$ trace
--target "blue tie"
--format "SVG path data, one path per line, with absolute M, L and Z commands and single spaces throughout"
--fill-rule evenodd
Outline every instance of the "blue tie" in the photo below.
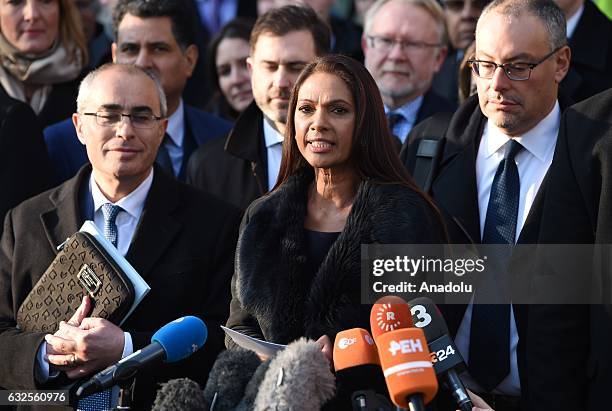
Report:
M 170 175 L 174 177 L 174 170 L 170 156 L 167 148 L 165 143 L 172 144 L 172 141 L 169 134 L 165 133 L 163 140 L 158 150 L 155 162 L 165 171 Z
M 510 298 L 503 280 L 511 252 L 509 247 L 502 250 L 494 250 L 489 259 L 489 273 L 479 285 L 475 293 L 471 323 L 469 357 L 469 371 L 471 376 L 488 392 L 495 388 L 510 372 Z M 483 233 L 483 244 L 515 244 L 515 238 L 520 191 L 520 184 L 518 171 L 514 158 L 523 147 L 513 139 L 504 146 L 504 159 L 500 162 L 492 183 Z M 482 295 L 495 296 L 499 298 L 500 304 L 478 304 L 480 288 Z
M 104 234 L 105 238 L 109 240 L 117 248 L 117 239 L 118 235 L 116 223 L 116 218 L 119 212 L 122 210 L 121 207 L 110 203 L 104 203 L 101 208 L 104 218 Z
M 400 113 L 391 111 L 387 113 L 387 120 L 389 128 L 392 134 L 397 136 L 394 131 L 395 126 L 404 119 L 404 116 Z
M 111 242 L 117 248 L 118 233 L 116 223 L 116 218 L 118 214 L 122 209 L 121 207 L 110 203 L 104 203 L 101 208 L 104 218 L 104 237 Z M 93 411 L 110 410 L 112 389 L 109 388 L 103 391 L 88 396 L 78 401 L 78 410 L 89 411 Z

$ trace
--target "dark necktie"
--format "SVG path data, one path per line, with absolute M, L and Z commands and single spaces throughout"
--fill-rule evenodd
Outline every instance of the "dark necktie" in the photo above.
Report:
M 169 135 L 165 132 L 164 138 L 160 146 L 155 160 L 158 165 L 165 171 L 172 176 L 175 176 L 174 171 L 169 153 L 166 146 L 166 143 L 171 144 L 172 142 Z
M 490 270 L 475 292 L 471 322 L 469 360 L 469 374 L 488 392 L 495 388 L 510 373 L 510 297 L 502 279 L 506 272 L 512 248 L 508 247 L 494 253 L 489 259 Z M 520 184 L 518 171 L 514 158 L 523 147 L 513 139 L 505 145 L 504 159 L 500 162 L 492 183 L 483 233 L 483 244 L 505 244 L 514 245 L 520 192 Z M 499 295 L 499 299 L 506 303 L 494 304 L 478 304 L 479 289 L 490 297 Z
M 104 237 L 111 242 L 117 248 L 118 232 L 116 222 L 116 218 L 118 214 L 122 209 L 121 207 L 110 203 L 104 203 L 101 208 L 104 218 Z M 110 410 L 112 389 L 110 388 L 100 392 L 92 394 L 78 401 L 78 410 L 89 411 Z
M 394 130 L 395 126 L 401 121 L 405 118 L 404 117 L 403 115 L 397 112 L 395 112 L 391 111 L 387 113 L 387 120 L 389 128 L 392 134 L 395 135 Z

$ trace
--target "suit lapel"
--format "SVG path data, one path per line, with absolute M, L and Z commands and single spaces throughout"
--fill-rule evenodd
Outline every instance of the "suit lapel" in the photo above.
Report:
M 80 226 L 84 220 L 80 209 L 79 200 L 79 194 L 86 182 L 91 170 L 91 166 L 87 165 L 80 169 L 77 175 L 64 184 L 55 189 L 48 195 L 53 207 L 48 210 L 41 213 L 40 218 L 51 247 L 57 254 L 57 247 L 61 244 L 69 237 L 79 230 Z
M 234 156 L 250 162 L 251 170 L 257 181 L 262 195 L 268 191 L 267 152 L 264 144 L 265 140 L 263 126 L 263 114 L 257 106 L 255 101 L 245 109 L 236 122 L 226 141 L 225 151 Z
M 192 122 L 191 116 L 190 116 L 186 106 L 185 105 L 184 112 L 184 125 L 183 154 L 183 158 L 179 172 L 178 179 L 183 182 L 185 181 L 188 161 L 191 155 L 197 148 L 201 143 L 200 141 L 196 140 L 196 135 L 193 131 Z
M 466 234 L 473 243 L 480 243 L 479 217 L 477 196 L 475 168 L 475 147 L 471 146 L 466 148 L 455 156 L 438 177 L 435 182 L 432 188 L 432 192 L 433 196 L 436 200 L 452 218 Z
M 171 214 L 178 205 L 178 184 L 170 177 L 161 172 L 156 166 L 153 183 L 146 200 L 144 209 L 126 257 L 142 277 L 146 277 L 171 243 L 182 225 Z
M 520 233 L 517 243 L 520 244 L 529 244 L 536 243 L 538 240 L 542 216 L 544 208 L 544 201 L 548 184 L 550 166 L 543 179 Z M 573 101 L 568 97 L 566 93 L 560 93 L 558 97 L 561 113 L 564 113 L 567 108 L 573 104 Z M 558 161 L 557 156 L 559 140 L 557 142 L 553 157 L 553 162 Z
M 475 243 L 480 243 L 479 214 L 476 180 L 476 155 L 484 124 L 484 118 L 476 101 L 474 109 L 465 127 L 455 127 L 451 123 L 444 149 L 444 154 L 439 167 L 440 172 L 432 186 L 432 194 L 437 203 L 446 211 L 469 239 Z M 453 129 L 459 129 L 458 133 L 454 136 Z

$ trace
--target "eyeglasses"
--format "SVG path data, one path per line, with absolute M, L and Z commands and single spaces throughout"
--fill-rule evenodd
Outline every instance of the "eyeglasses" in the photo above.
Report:
M 501 68 L 510 80 L 519 81 L 524 81 L 529 80 L 532 70 L 552 56 L 564 46 L 560 46 L 545 56 L 539 61 L 534 63 L 518 62 L 511 62 L 500 64 L 490 61 L 472 59 L 468 60 L 468 63 L 472 69 L 473 73 L 480 78 L 489 79 L 493 78 L 497 68 Z
M 485 8 L 490 1 L 490 0 L 447 0 L 443 1 L 443 5 L 446 10 L 453 12 L 459 12 L 463 10 L 466 3 L 472 8 L 481 10 Z
M 81 113 L 82 115 L 91 116 L 95 116 L 97 125 L 108 127 L 113 127 L 120 123 L 124 117 L 129 118 L 132 126 L 141 129 L 150 129 L 154 127 L 159 120 L 164 118 L 156 116 L 151 113 L 145 113 L 147 112 L 126 114 L 118 112 L 106 111 L 99 111 L 94 113 L 93 112 Z
M 422 42 L 414 42 L 410 41 L 396 40 L 391 38 L 374 36 L 366 36 L 370 46 L 371 47 L 381 52 L 389 53 L 397 43 L 401 49 L 413 50 L 417 50 L 421 51 L 426 49 L 433 48 L 441 47 L 441 44 L 437 44 Z

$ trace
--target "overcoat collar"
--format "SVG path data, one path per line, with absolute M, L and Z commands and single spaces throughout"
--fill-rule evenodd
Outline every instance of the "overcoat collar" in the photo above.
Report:
M 291 177 L 271 194 L 258 200 L 249 208 L 239 240 L 236 255 L 236 284 L 237 296 L 244 308 L 256 318 L 267 340 L 285 344 L 301 336 L 317 339 L 324 334 L 333 336 L 342 329 L 368 326 L 370 306 L 361 304 L 361 244 L 399 244 L 409 242 L 411 237 L 420 237 L 420 233 L 407 232 L 406 227 L 432 227 L 432 221 L 414 221 L 421 216 L 432 216 L 431 211 L 420 196 L 408 188 L 391 184 L 377 184 L 365 179 L 359 186 L 356 197 L 344 228 L 315 273 L 308 271 L 304 228 L 308 188 L 313 179 L 312 170 L 303 170 Z
M 173 212 L 179 205 L 179 196 L 177 182 L 156 166 L 153 182 L 145 203 L 144 209 L 126 257 L 140 275 L 145 277 L 154 266 L 156 262 L 170 244 L 183 223 L 173 218 Z M 51 247 L 54 249 L 77 231 L 85 220 L 79 204 L 80 193 L 91 172 L 91 164 L 81 168 L 77 175 L 49 193 L 49 198 L 51 206 L 39 215 Z

